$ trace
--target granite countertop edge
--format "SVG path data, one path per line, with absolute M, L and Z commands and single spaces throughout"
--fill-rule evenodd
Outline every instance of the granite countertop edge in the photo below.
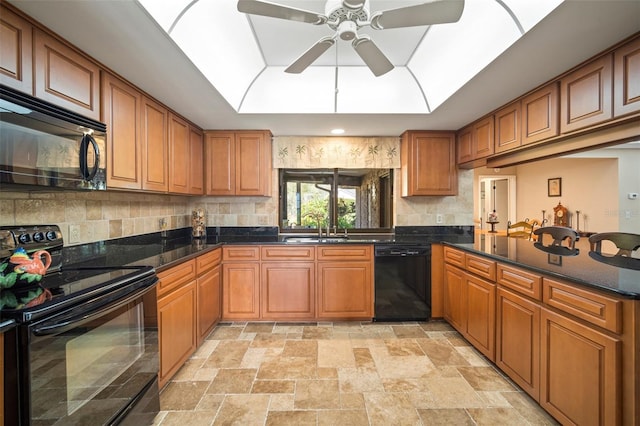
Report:
M 545 275 L 551 277 L 569 281 L 572 283 L 577 284 L 619 296 L 624 298 L 640 300 L 640 291 L 636 292 L 618 289 L 603 285 L 596 282 L 587 281 L 568 274 L 561 274 L 551 270 L 536 266 L 522 263 L 501 255 L 488 253 L 475 248 L 473 243 L 454 243 L 445 241 L 441 244 L 457 248 L 475 254 L 518 267 L 524 269 Z

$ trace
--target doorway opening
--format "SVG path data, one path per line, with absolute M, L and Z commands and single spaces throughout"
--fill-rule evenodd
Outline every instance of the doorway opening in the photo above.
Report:
M 516 175 L 501 175 L 499 176 L 479 176 L 479 204 L 478 208 L 480 224 L 481 229 L 488 230 L 487 221 L 491 213 L 497 215 L 497 223 L 495 223 L 495 230 L 500 231 L 506 231 L 508 222 L 514 223 L 517 221 L 516 206 Z

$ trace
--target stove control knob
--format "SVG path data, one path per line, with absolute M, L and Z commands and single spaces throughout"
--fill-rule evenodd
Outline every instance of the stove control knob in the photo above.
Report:
M 18 241 L 22 244 L 26 244 L 30 242 L 31 242 L 31 238 L 29 234 L 25 233 L 18 235 Z
M 41 232 L 37 232 L 33 234 L 33 240 L 36 242 L 42 242 L 45 240 L 45 236 L 44 233 Z
M 46 236 L 47 240 L 51 241 L 55 241 L 57 239 L 57 235 L 55 231 L 48 231 L 47 233 L 46 231 Z

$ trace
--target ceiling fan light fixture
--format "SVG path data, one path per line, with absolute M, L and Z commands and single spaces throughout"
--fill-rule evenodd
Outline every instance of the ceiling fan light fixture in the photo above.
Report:
M 357 25 L 352 21 L 344 21 L 339 25 L 338 32 L 339 36 L 342 40 L 349 41 L 354 40 L 357 36 Z

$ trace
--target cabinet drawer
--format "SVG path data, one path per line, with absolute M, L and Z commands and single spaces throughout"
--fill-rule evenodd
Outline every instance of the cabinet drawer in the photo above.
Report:
M 293 261 L 302 260 L 306 261 L 315 259 L 315 246 L 297 246 L 293 247 L 289 246 L 285 247 L 277 245 L 273 245 L 271 246 L 261 246 L 261 256 L 262 260 L 274 260 Z
M 450 247 L 444 246 L 444 254 L 445 262 L 455 265 L 464 269 L 465 265 L 465 253 L 459 250 Z
M 222 250 L 219 248 L 200 256 L 196 258 L 196 272 L 198 276 L 212 269 L 221 262 Z
M 260 246 L 231 246 L 223 247 L 223 251 L 222 255 L 223 261 L 235 261 L 260 260 Z
M 465 267 L 467 271 L 479 276 L 495 282 L 496 278 L 496 262 L 490 260 L 482 257 L 469 254 L 466 254 L 465 259 Z
M 368 260 L 372 259 L 372 246 L 368 245 L 351 245 L 347 246 L 329 245 L 319 245 L 317 248 L 317 256 L 318 260 Z
M 159 282 L 157 290 L 158 298 L 177 288 L 182 286 L 194 280 L 196 276 L 196 264 L 194 259 L 173 267 L 167 270 L 158 273 Z
M 543 280 L 543 302 L 553 307 L 608 330 L 620 334 L 622 331 L 622 301 L 606 295 L 583 289 L 573 285 L 545 278 Z
M 519 293 L 537 300 L 542 300 L 542 278 L 539 276 L 519 269 L 504 265 L 498 263 L 497 268 L 497 281 L 499 285 L 509 288 Z

